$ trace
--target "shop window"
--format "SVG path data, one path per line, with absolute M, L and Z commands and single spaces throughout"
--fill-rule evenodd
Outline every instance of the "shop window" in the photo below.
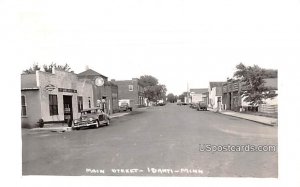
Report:
M 57 95 L 53 95 L 49 94 L 49 102 L 50 116 L 57 115 L 58 115 L 58 108 Z
M 133 91 L 133 85 L 129 85 L 129 91 Z
M 83 97 L 82 96 L 78 96 L 77 98 L 78 104 L 78 112 L 81 112 L 83 109 Z
M 26 100 L 25 96 L 21 96 L 21 108 L 22 106 L 21 111 L 21 116 L 23 117 L 27 116 L 27 109 Z

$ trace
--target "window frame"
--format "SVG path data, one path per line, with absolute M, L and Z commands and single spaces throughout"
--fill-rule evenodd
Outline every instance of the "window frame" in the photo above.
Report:
M 58 113 L 58 96 L 55 94 L 49 94 L 49 112 L 50 116 L 60 115 Z M 53 103 L 54 99 L 53 101 L 53 98 L 56 98 L 56 102 Z M 52 100 L 52 104 L 51 102 Z
M 27 107 L 26 96 L 25 95 L 21 95 L 21 117 L 28 117 L 27 112 Z M 25 107 L 25 116 L 23 113 L 23 107 Z M 24 97 L 24 106 L 22 102 L 22 101 L 22 97 Z
M 134 89 L 133 85 L 129 84 L 131 85 L 128 85 L 128 87 L 129 91 L 133 91 Z M 131 88 L 132 88 L 132 89 L 131 90 Z
M 77 100 L 78 112 L 79 114 L 83 109 L 83 96 L 77 96 Z M 79 98 L 81 98 L 81 103 L 79 103 Z

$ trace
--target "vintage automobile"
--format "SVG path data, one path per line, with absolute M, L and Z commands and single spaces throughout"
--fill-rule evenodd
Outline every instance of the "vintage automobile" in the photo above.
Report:
M 110 118 L 108 114 L 104 113 L 102 109 L 98 107 L 94 107 L 96 108 L 90 108 L 82 110 L 79 119 L 74 119 L 72 124 L 72 128 L 78 130 L 83 127 L 92 127 L 97 128 L 100 126 L 104 125 L 108 126 L 110 123 Z
M 200 101 L 198 104 L 197 110 L 199 110 L 197 111 L 203 110 L 207 111 L 207 106 L 206 102 Z
M 190 108 L 195 109 L 199 108 L 198 107 L 198 104 L 196 103 L 191 103 L 190 106 Z
M 127 99 L 121 99 L 123 100 L 119 100 L 119 111 L 132 111 L 134 103 L 133 100 Z

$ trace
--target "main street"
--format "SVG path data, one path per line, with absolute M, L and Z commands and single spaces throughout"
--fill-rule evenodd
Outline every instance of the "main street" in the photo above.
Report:
M 112 119 L 110 126 L 93 129 L 87 129 L 62 133 L 50 132 L 34 132 L 24 129 L 22 133 L 23 155 L 23 175 L 91 175 L 95 176 L 112 175 L 141 176 L 194 176 L 225 177 L 278 177 L 278 152 L 235 152 L 231 151 L 219 152 L 200 152 L 200 145 L 206 144 L 217 145 L 277 145 L 277 127 L 272 127 L 241 119 L 227 116 L 208 111 L 197 111 L 186 106 L 178 106 L 174 104 L 169 104 L 165 106 L 137 109 L 130 114 L 119 118 Z

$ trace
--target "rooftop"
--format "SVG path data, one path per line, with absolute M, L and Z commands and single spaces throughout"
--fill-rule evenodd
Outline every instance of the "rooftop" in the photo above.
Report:
M 107 77 L 91 69 L 89 69 L 87 70 L 82 72 L 78 74 L 77 75 L 81 77 L 86 76 L 99 76 L 107 78 Z
M 208 92 L 208 88 L 203 88 L 195 89 L 197 88 L 193 89 L 190 89 L 190 92 L 194 92 L 196 94 L 202 94 L 206 92 Z

